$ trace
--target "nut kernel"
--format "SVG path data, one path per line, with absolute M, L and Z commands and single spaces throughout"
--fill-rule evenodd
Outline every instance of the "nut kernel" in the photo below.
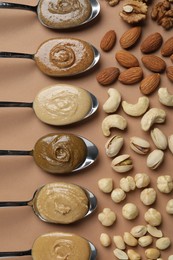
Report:
M 120 187 L 124 192 L 128 192 L 134 190 L 135 190 L 136 186 L 135 182 L 132 176 L 128 176 L 125 178 L 121 178 L 119 183 Z
M 128 256 L 130 260 L 140 260 L 141 258 L 141 257 L 135 250 L 131 249 L 130 248 L 127 252 Z
M 160 250 L 164 250 L 168 248 L 170 246 L 171 242 L 169 238 L 167 237 L 163 237 L 158 239 L 157 239 L 156 243 L 156 247 Z
M 171 199 L 167 202 L 166 209 L 167 213 L 169 214 L 173 214 L 173 199 Z
M 123 236 L 113 236 L 113 241 L 118 249 L 124 250 L 126 247 L 126 246 L 122 237 Z
M 100 236 L 100 241 L 102 246 L 106 247 L 110 246 L 111 242 L 111 239 L 108 234 L 104 233 L 103 232 Z
M 160 251 L 158 249 L 154 248 L 149 248 L 145 250 L 145 254 L 148 259 L 153 259 L 153 260 L 158 258 L 159 256 L 160 258 Z
M 134 226 L 131 230 L 130 232 L 134 237 L 139 238 L 145 235 L 147 231 L 147 230 L 146 226 L 142 225 L 136 225 L 138 226 Z
M 159 191 L 163 193 L 167 193 L 167 194 L 171 192 L 173 189 L 173 180 L 172 176 L 168 175 L 163 175 L 165 176 L 159 176 L 157 179 L 157 187 Z
M 105 193 L 110 193 L 112 191 L 113 187 L 113 182 L 112 178 L 103 178 L 98 181 L 98 186 L 101 191 Z
M 124 234 L 123 238 L 125 243 L 129 246 L 136 246 L 138 243 L 138 241 L 135 237 L 131 236 L 133 235 L 128 232 L 124 232 Z
M 140 198 L 144 205 L 151 205 L 155 202 L 156 198 L 156 191 L 152 188 L 146 188 L 141 192 L 140 197 Z
M 136 183 L 136 187 L 138 188 L 142 188 L 147 187 L 150 183 L 150 178 L 147 174 L 143 173 L 137 173 L 134 178 Z
M 144 236 L 143 236 L 138 239 L 138 244 L 142 247 L 146 247 L 152 244 L 153 240 L 152 236 L 148 235 Z
M 113 211 L 112 212 L 110 208 L 105 208 L 102 210 L 104 211 L 98 214 L 98 219 L 101 223 L 103 226 L 109 226 L 113 225 L 113 224 L 116 220 L 116 215 Z
M 111 198 L 115 203 L 119 203 L 125 199 L 126 197 L 126 193 L 121 188 L 117 188 L 113 190 L 111 194 Z
M 127 255 L 124 251 L 117 248 L 113 251 L 113 252 L 116 257 L 121 260 L 128 260 L 128 256 Z
M 128 203 L 124 205 L 122 209 L 122 214 L 124 218 L 128 220 L 132 220 L 136 218 L 137 217 L 139 213 L 138 209 L 136 205 L 132 203 Z
M 144 216 L 145 221 L 147 222 L 152 226 L 159 226 L 161 224 L 162 220 L 162 216 L 161 216 L 160 212 L 153 208 L 151 208 L 147 210 Z
M 148 233 L 154 237 L 159 238 L 161 238 L 163 235 L 162 231 L 155 227 L 148 224 L 147 227 L 147 229 Z

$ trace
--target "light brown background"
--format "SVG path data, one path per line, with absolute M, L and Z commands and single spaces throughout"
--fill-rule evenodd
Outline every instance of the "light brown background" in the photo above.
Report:
M 115 48 L 110 53 L 101 53 L 101 58 L 99 66 L 88 74 L 80 77 L 65 79 L 54 79 L 42 74 L 32 60 L 6 59 L 0 59 L 0 100 L 19 101 L 25 101 L 32 102 L 38 91 L 47 86 L 61 82 L 73 84 L 88 90 L 97 96 L 100 103 L 99 111 L 93 118 L 75 126 L 62 128 L 49 126 L 39 122 L 31 108 L 0 108 L 0 149 L 10 149 L 29 150 L 33 148 L 36 141 L 43 135 L 53 132 L 69 132 L 82 135 L 94 142 L 99 148 L 99 157 L 96 163 L 89 168 L 85 170 L 70 176 L 55 176 L 45 173 L 36 166 L 32 157 L 0 157 L 0 201 L 17 200 L 29 200 L 37 188 L 49 182 L 64 181 L 80 184 L 94 192 L 98 199 L 98 207 L 95 213 L 87 219 L 76 224 L 67 226 L 52 225 L 41 222 L 34 214 L 30 207 L 16 208 L 0 208 L 0 251 L 25 250 L 31 248 L 34 240 L 41 234 L 54 231 L 73 232 L 85 237 L 93 242 L 98 247 L 98 260 L 114 259 L 113 253 L 114 245 L 106 249 L 100 245 L 99 237 L 102 232 L 106 232 L 111 236 L 121 234 L 125 231 L 129 231 L 132 226 L 138 224 L 145 224 L 143 216 L 148 207 L 143 206 L 139 199 L 140 190 L 133 191 L 127 194 L 127 198 L 122 204 L 117 205 L 112 202 L 109 195 L 103 194 L 98 188 L 97 183 L 100 178 L 107 177 L 113 178 L 115 187 L 118 187 L 119 178 L 129 175 L 133 176 L 138 172 L 146 172 L 152 177 L 151 187 L 156 187 L 156 180 L 159 175 L 166 174 L 172 174 L 173 162 L 171 152 L 166 150 L 164 163 L 155 171 L 149 170 L 146 165 L 146 157 L 135 154 L 129 147 L 129 137 L 135 135 L 147 138 L 155 149 L 148 133 L 141 132 L 139 118 L 132 118 L 124 114 L 120 107 L 118 113 L 125 116 L 128 122 L 128 130 L 124 132 L 113 130 L 112 134 L 118 133 L 123 135 L 125 139 L 125 144 L 121 153 L 129 153 L 134 161 L 134 169 L 129 173 L 122 175 L 113 171 L 110 166 L 111 160 L 106 157 L 104 147 L 107 140 L 103 135 L 101 129 L 101 123 L 106 114 L 102 110 L 102 106 L 107 98 L 108 87 L 102 87 L 97 83 L 95 78 L 97 73 L 101 68 L 118 65 L 114 58 L 116 50 L 120 49 L 119 40 L 122 33 L 130 27 L 120 19 L 119 14 L 123 1 L 116 7 L 110 8 L 104 0 L 100 0 L 101 12 L 99 18 L 91 24 L 85 27 L 71 32 L 55 31 L 43 27 L 39 22 L 36 15 L 31 12 L 16 10 L 0 10 L 0 50 L 31 53 L 35 53 L 39 45 L 47 39 L 60 36 L 77 37 L 90 42 L 100 50 L 99 44 L 102 37 L 107 30 L 114 29 L 117 34 L 117 40 Z M 160 227 L 163 231 L 165 236 L 169 236 L 173 244 L 172 217 L 165 213 L 165 203 L 173 196 L 161 194 L 157 190 L 158 198 L 154 207 L 163 213 L 163 223 Z M 111 86 L 119 90 L 124 100 L 135 103 L 140 95 L 139 84 L 132 86 L 124 86 L 118 82 Z M 112 227 L 106 228 L 97 221 L 97 215 L 105 207 L 109 207 L 117 213 L 117 221 Z M 140 214 L 137 220 L 131 222 L 124 220 L 121 214 L 121 208 L 127 201 L 138 203 Z M 148 18 L 143 28 L 141 40 L 153 32 L 160 31 L 165 40 L 173 35 L 171 31 L 167 32 L 153 22 L 148 14 Z M 158 127 L 168 135 L 173 133 L 172 120 L 172 110 L 164 107 L 167 112 L 167 119 L 165 124 Z M 151 106 L 162 107 L 158 101 L 157 92 L 150 96 Z M 168 87 L 172 92 L 172 84 L 163 73 L 161 86 Z M 162 254 L 162 258 L 166 260 L 173 250 L 172 246 Z M 131 51 L 140 59 L 141 55 L 139 45 Z M 26 3 L 36 5 L 37 1 L 18 0 L 18 3 Z M 144 256 L 144 250 L 137 248 L 140 253 Z M 150 71 L 144 70 L 144 74 L 148 75 Z M 166 62 L 171 64 L 167 57 Z M 32 257 L 25 257 L 29 260 Z

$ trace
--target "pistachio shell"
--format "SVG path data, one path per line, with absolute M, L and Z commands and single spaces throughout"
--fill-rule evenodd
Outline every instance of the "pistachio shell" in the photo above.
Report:
M 169 136 L 168 139 L 168 146 L 172 154 L 173 154 L 173 134 Z
M 151 132 L 151 137 L 154 143 L 158 149 L 165 150 L 167 147 L 168 141 L 167 143 L 167 138 L 160 129 L 156 128 L 154 128 Z
M 118 135 L 115 135 L 109 139 L 105 145 L 106 153 L 106 154 L 108 157 L 112 157 L 116 156 L 119 152 L 123 145 L 124 141 L 123 137 L 122 137 Z
M 131 149 L 135 151 L 136 153 L 144 155 L 148 153 L 150 148 L 150 144 L 145 140 L 141 138 L 134 136 L 135 137 L 131 137 L 130 140 L 130 145 Z
M 159 150 L 160 149 L 156 149 L 154 150 L 148 155 L 147 160 L 147 166 L 152 169 L 156 169 L 162 162 L 164 158 L 164 154 L 163 151 Z
M 121 155 L 116 157 L 112 160 L 111 166 L 116 172 L 120 172 L 121 173 L 126 172 L 132 169 L 133 167 L 133 163 L 130 157 L 131 156 L 127 154 L 123 154 L 125 155 Z

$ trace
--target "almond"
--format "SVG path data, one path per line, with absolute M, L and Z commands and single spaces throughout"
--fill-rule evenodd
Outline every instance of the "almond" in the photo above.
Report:
M 124 67 L 126 68 L 137 67 L 139 66 L 139 63 L 137 59 L 134 55 L 129 52 L 124 50 L 119 50 L 121 51 L 117 51 L 115 57 L 119 64 Z
M 173 53 L 170 57 L 170 58 L 173 63 Z
M 145 95 L 149 95 L 150 94 L 159 86 L 160 82 L 160 75 L 159 73 L 155 73 L 150 75 L 149 75 L 144 78 L 141 82 L 140 87 L 141 92 Z
M 109 67 L 107 68 L 106 68 L 102 70 L 97 74 L 96 78 L 98 82 L 99 83 L 104 86 L 107 85 L 109 85 L 113 83 L 118 77 L 120 73 L 119 69 L 115 67 Z
M 134 67 L 130 68 L 120 73 L 119 78 L 118 78 L 120 82 L 126 85 L 129 85 L 134 84 L 140 81 L 141 81 L 141 80 L 143 76 L 143 72 L 141 68 L 139 67 Z
M 139 26 L 135 26 L 137 27 L 133 27 L 129 29 L 121 36 L 120 40 L 120 44 L 123 49 L 127 49 L 135 45 L 138 40 L 140 37 L 142 30 L 143 29 Z
M 153 52 L 157 50 L 161 47 L 163 40 L 163 39 L 160 33 L 156 32 L 157 33 L 154 33 L 150 35 L 145 39 L 144 40 L 142 43 L 140 48 L 142 52 L 146 54 L 149 53 Z
M 173 37 L 171 37 L 167 40 L 166 40 L 161 49 L 161 54 L 166 57 L 169 56 L 171 56 L 173 53 Z
M 111 50 L 114 46 L 116 41 L 116 34 L 114 30 L 109 30 L 103 37 L 100 43 L 100 47 L 103 51 L 107 52 Z
M 173 66 L 169 66 L 168 68 L 167 66 L 166 74 L 169 79 L 173 82 Z
M 165 70 L 166 66 L 166 64 L 164 60 L 159 57 L 155 55 L 144 55 L 141 60 L 142 60 L 143 63 L 146 68 L 153 72 L 163 72 Z

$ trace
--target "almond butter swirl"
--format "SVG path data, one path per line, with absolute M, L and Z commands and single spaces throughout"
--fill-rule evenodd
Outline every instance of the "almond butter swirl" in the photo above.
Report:
M 74 38 L 55 38 L 49 40 L 42 43 L 38 49 L 34 57 L 37 65 L 42 72 L 48 75 L 53 76 L 68 76 L 77 74 L 82 72 L 89 68 L 92 63 L 94 59 L 94 54 L 93 47 L 88 43 L 82 40 Z
M 48 172 L 56 174 L 60 174 L 69 173 L 79 166 L 79 165 L 83 163 L 86 157 L 87 151 L 86 145 L 85 144 L 83 140 L 79 137 L 72 134 L 49 134 L 45 136 L 44 136 L 37 141 L 34 147 L 33 154 L 35 161 L 39 167 Z
M 39 1 L 38 11 L 38 15 L 41 22 L 49 27 L 54 28 L 68 28 L 80 25 L 82 23 L 90 17 L 91 11 L 91 4 L 89 0 L 43 0 Z

